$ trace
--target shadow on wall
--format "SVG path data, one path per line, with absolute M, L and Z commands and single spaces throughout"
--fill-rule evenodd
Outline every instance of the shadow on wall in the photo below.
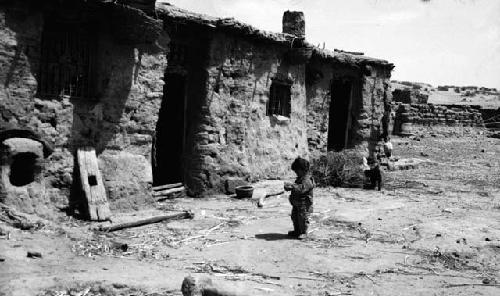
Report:
M 183 180 L 189 190 L 190 195 L 196 196 L 201 193 L 211 177 L 207 172 L 207 167 L 203 162 L 202 155 L 210 154 L 211 148 L 207 141 L 206 127 L 215 125 L 211 116 L 209 107 L 211 103 L 207 88 L 208 74 L 206 70 L 208 66 L 210 44 L 208 38 L 199 38 L 189 46 L 186 67 L 187 72 L 186 81 L 186 94 L 185 133 L 185 137 L 182 161 L 182 169 Z
M 76 98 L 71 100 L 73 107 L 73 113 L 72 134 L 70 139 L 73 155 L 76 155 L 77 147 L 91 146 L 96 148 L 96 154 L 100 155 L 105 149 L 116 150 L 125 149 L 127 144 L 126 140 L 127 130 L 121 123 L 122 118 L 128 118 L 127 114 L 133 111 L 126 106 L 131 91 L 135 67 L 134 50 L 133 46 L 115 46 L 103 40 L 107 48 L 100 50 L 98 59 L 108 61 L 100 66 L 100 73 L 97 77 L 99 93 L 97 95 L 98 99 L 94 102 Z M 78 201 L 83 201 L 79 177 L 78 165 L 74 156 L 73 177 L 70 198 L 70 204 L 79 206 Z M 109 56 L 110 51 L 113 55 Z M 107 36 L 103 38 L 111 38 Z
M 4 32 L 0 43 L 2 54 L 0 57 L 0 67 L 2 74 L 0 77 L 2 84 L 0 87 L 1 115 L 0 120 L 17 124 L 20 126 L 27 126 L 33 110 L 33 103 L 31 99 L 36 91 L 36 82 L 35 78 L 38 67 L 38 63 L 40 28 L 42 20 L 41 15 L 25 9 L 22 5 L 15 3 L 12 7 L 0 6 L 2 13 L 1 17 L 0 30 Z

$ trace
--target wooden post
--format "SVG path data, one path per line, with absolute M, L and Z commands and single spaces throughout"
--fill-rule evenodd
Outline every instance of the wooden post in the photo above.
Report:
M 102 221 L 109 220 L 111 215 L 101 174 L 98 168 L 98 163 L 94 147 L 84 147 L 77 150 L 77 159 L 80 176 L 80 181 L 87 203 L 87 210 L 89 219 L 93 221 Z

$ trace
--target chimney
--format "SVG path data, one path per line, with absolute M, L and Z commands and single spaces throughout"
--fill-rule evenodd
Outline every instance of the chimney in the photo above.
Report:
M 285 11 L 283 15 L 282 24 L 282 32 L 294 35 L 300 38 L 305 38 L 305 20 L 304 13 L 300 11 Z

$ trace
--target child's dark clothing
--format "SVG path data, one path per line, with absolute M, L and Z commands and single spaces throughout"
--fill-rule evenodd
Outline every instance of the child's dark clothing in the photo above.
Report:
M 306 174 L 305 176 L 297 178 L 292 186 L 291 194 L 289 199 L 292 206 L 291 218 L 293 223 L 294 229 L 294 234 L 298 236 L 302 234 L 307 234 L 307 230 L 309 222 L 309 217 L 313 210 L 313 194 L 314 182 L 309 174 Z
M 365 175 L 370 178 L 370 189 L 374 189 L 377 188 L 380 192 L 382 185 L 382 173 L 379 165 L 376 165 L 369 170 L 365 171 Z

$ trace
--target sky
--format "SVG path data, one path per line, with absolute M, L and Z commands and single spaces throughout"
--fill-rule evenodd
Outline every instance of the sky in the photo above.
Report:
M 160 2 L 168 2 L 181 8 L 218 17 L 232 17 L 264 30 L 280 32 L 282 15 L 285 10 L 298 10 L 304 12 L 306 21 L 306 39 L 315 45 L 319 44 L 329 49 L 338 49 L 363 52 L 367 55 L 388 60 L 396 65 L 391 79 L 430 83 L 434 85 L 473 85 L 500 88 L 500 0 L 432 0 L 428 1 L 414 0 L 169 0 Z

